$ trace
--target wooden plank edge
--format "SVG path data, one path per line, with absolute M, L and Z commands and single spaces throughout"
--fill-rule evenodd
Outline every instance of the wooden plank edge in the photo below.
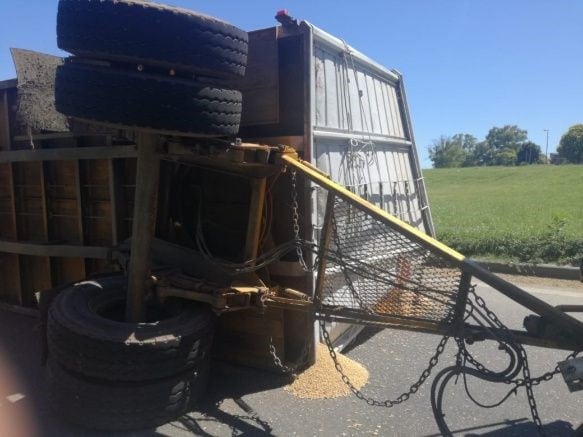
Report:
M 136 145 L 126 145 L 124 146 L 83 147 L 58 148 L 52 149 L 41 149 L 13 150 L 0 152 L 0 163 L 9 162 L 43 161 L 62 160 L 93 159 L 132 158 L 137 157 Z
M 36 256 L 84 258 L 110 259 L 111 248 L 107 247 L 68 245 L 60 245 L 16 242 L 12 241 L 4 241 L 0 240 L 0 252 L 17 254 L 22 255 Z
M 9 304 L 4 302 L 0 302 L 0 311 L 6 311 L 30 317 L 40 318 L 40 312 L 38 309 Z

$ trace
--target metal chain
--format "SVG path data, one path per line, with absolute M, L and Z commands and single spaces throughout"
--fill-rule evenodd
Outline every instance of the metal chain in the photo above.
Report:
M 532 417 L 541 434 L 544 434 L 543 425 L 538 412 L 536 401 L 532 387 L 551 380 L 556 374 L 560 373 L 558 365 L 551 371 L 547 372 L 536 378 L 531 377 L 527 354 L 525 348 L 520 344 L 515 342 L 520 357 L 522 361 L 524 378 L 504 381 L 509 384 L 515 384 L 515 390 L 519 387 L 524 386 L 526 390 L 527 398 Z M 487 306 L 483 298 L 475 293 L 475 287 L 471 287 L 470 291 L 477 305 L 485 311 L 487 315 L 493 323 L 507 334 L 509 339 L 513 339 L 510 331 Z M 470 362 L 475 365 L 480 370 L 487 373 L 490 371 L 473 359 Z M 568 355 L 566 359 L 575 358 L 580 351 L 575 351 Z
M 545 373 L 540 376 L 535 378 L 531 378 L 531 382 L 532 386 L 536 386 L 541 384 L 542 382 L 546 382 L 551 380 L 557 374 L 561 373 L 559 366 L 557 365 L 553 370 Z M 581 351 L 575 351 L 566 356 L 567 357 L 563 360 L 566 361 L 577 357 Z M 525 385 L 524 379 L 516 379 L 510 382 L 514 383 L 518 387 Z
M 296 170 L 291 168 L 291 199 L 292 221 L 293 225 L 294 239 L 296 243 L 296 252 L 298 257 L 298 261 L 304 271 L 309 272 L 314 271 L 307 264 L 305 261 L 301 244 L 302 239 L 300 237 L 299 211 L 298 200 Z
M 344 371 L 338 359 L 330 338 L 329 333 L 326 328 L 324 319 L 319 321 L 325 343 L 329 350 L 330 355 L 334 363 L 336 370 L 340 373 L 342 380 L 350 389 L 355 396 L 360 399 L 365 401 L 369 405 L 389 408 L 402 403 L 408 400 L 410 396 L 416 393 L 420 387 L 427 379 L 430 375 L 434 367 L 438 364 L 439 356 L 442 354 L 449 339 L 449 335 L 445 335 L 439 342 L 434 355 L 430 358 L 428 367 L 423 371 L 417 381 L 411 385 L 408 391 L 403 393 L 393 400 L 379 401 L 365 395 L 358 389 L 354 385 Z
M 522 367 L 524 378 L 524 384 L 526 391 L 527 399 L 533 420 L 541 434 L 544 434 L 543 425 L 539 415 L 535 397 L 534 398 L 533 386 L 526 352 L 524 348 L 521 344 L 517 343 L 516 344 L 522 363 Z M 471 287 L 470 292 L 472 294 L 477 305 L 485 311 L 488 317 L 493 323 L 507 334 L 510 340 L 512 336 L 509 330 L 498 318 L 493 311 L 488 308 L 483 298 L 475 293 L 475 287 Z
M 282 373 L 290 375 L 295 379 L 297 377 L 298 371 L 305 367 L 308 362 L 309 355 L 311 348 L 311 342 L 307 341 L 304 344 L 301 355 L 297 362 L 293 364 L 284 365 L 282 361 L 278 354 L 275 346 L 273 342 L 273 338 L 270 336 L 269 352 L 273 359 L 274 364 Z

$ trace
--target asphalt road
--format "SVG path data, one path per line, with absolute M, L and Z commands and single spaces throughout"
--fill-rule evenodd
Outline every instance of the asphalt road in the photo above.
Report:
M 439 436 L 433 417 L 429 399 L 431 379 L 409 401 L 390 409 L 371 407 L 353 396 L 334 400 L 304 400 L 296 398 L 282 389 L 286 379 L 261 372 L 217 363 L 213 370 L 209 395 L 199 409 L 175 422 L 155 429 L 128 434 L 135 436 L 185 436 L 192 435 L 231 436 L 237 435 L 254 436 L 278 435 L 283 436 L 350 436 L 354 435 L 393 436 Z M 38 363 L 38 329 L 32 319 L 0 311 L 0 437 L 20 417 L 28 417 L 26 423 L 35 425 L 40 436 L 97 436 L 101 434 L 73 427 L 60 421 L 51 414 L 45 399 L 43 370 Z M 367 330 L 347 355 L 363 364 L 369 369 L 371 377 L 364 390 L 368 395 L 383 399 L 396 397 L 414 381 L 425 367 L 439 340 L 438 336 L 387 330 L 377 331 Z M 462 386 L 452 386 L 446 395 L 445 414 L 449 425 L 456 435 L 519 436 L 536 435 L 536 429 L 532 423 L 524 390 L 513 396 L 501 407 L 485 410 L 470 404 Z M 548 435 L 569 436 L 583 421 L 583 392 L 570 393 L 560 376 L 534 389 L 540 413 Z M 477 289 L 491 307 L 508 326 L 519 328 L 527 311 L 482 284 Z M 528 346 L 531 371 L 536 376 L 554 367 L 567 353 Z M 551 304 L 583 304 L 583 292 L 574 290 L 566 291 L 530 285 L 525 287 Z M 498 400 L 509 387 L 469 380 L 470 389 L 476 398 L 486 403 Z M 490 366 L 501 369 L 505 363 L 502 353 L 489 341 L 472 346 L 476 356 Z M 436 370 L 455 363 L 455 347 L 449 344 Z M 18 378 L 1 379 L 10 372 Z M 9 435 L 16 436 L 18 432 L 12 427 Z

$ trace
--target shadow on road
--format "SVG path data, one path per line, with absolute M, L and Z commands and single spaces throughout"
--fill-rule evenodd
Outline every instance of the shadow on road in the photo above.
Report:
M 200 417 L 194 418 L 190 415 L 181 418 L 170 425 L 192 433 L 196 435 L 209 436 L 214 435 L 205 431 L 204 427 L 213 423 L 225 425 L 230 429 L 232 435 L 265 436 L 273 436 L 273 430 L 269 423 L 262 419 L 254 409 L 242 398 L 246 395 L 282 387 L 289 383 L 289 377 L 274 374 L 253 369 L 234 366 L 224 363 L 214 363 L 210 384 L 206 398 L 194 408 Z M 232 400 L 240 410 L 240 413 L 227 412 L 222 407 L 225 400 Z
M 493 431 L 479 434 L 475 433 L 470 433 L 464 435 L 468 437 L 486 437 L 521 437 L 538 435 L 536 425 L 531 421 L 523 423 L 510 425 L 506 427 Z M 543 425 L 544 435 L 559 437 L 570 437 L 574 436 L 574 430 L 571 424 L 560 420 Z
M 527 418 L 520 418 L 522 419 L 511 420 L 479 426 L 452 430 L 452 435 L 460 435 L 466 437 L 527 437 L 539 435 L 536 425 Z M 543 425 L 544 435 L 559 437 L 571 437 L 576 436 L 575 431 L 571 423 L 559 420 Z M 497 427 L 496 430 L 484 432 L 478 432 L 491 427 Z M 440 437 L 440 434 L 432 434 L 423 437 Z M 502 425 L 505 425 L 501 428 L 497 428 Z

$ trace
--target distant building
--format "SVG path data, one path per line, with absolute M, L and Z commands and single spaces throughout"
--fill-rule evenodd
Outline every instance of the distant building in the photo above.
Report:
M 550 164 L 558 165 L 567 163 L 566 162 L 566 159 L 561 157 L 558 153 L 551 153 L 550 156 Z

